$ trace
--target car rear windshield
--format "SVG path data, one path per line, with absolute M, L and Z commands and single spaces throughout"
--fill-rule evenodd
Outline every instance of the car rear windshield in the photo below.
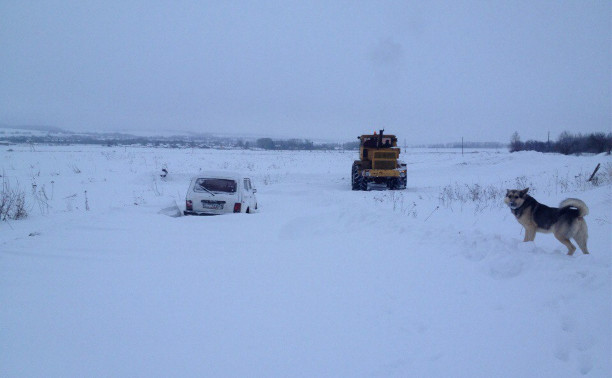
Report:
M 205 192 L 209 191 L 213 192 L 217 192 L 236 193 L 237 185 L 236 181 L 229 179 L 207 178 L 200 178 L 195 181 L 194 190 L 196 192 Z

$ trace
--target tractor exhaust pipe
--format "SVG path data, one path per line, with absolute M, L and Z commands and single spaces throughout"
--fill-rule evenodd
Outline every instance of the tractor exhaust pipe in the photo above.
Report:
M 381 129 L 379 135 L 378 134 L 377 144 L 377 148 L 381 148 L 382 146 L 383 135 L 384 129 Z

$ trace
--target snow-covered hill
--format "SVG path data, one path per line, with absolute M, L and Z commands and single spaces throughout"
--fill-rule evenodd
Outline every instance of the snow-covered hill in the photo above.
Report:
M 155 149 L 137 148 L 12 146 L 1 151 L 0 180 L 26 193 L 29 218 L 0 223 L 0 377 L 130 376 L 285 376 L 572 377 L 576 376 L 607 377 L 612 370 L 612 295 L 611 272 L 612 232 L 611 156 L 581 157 L 498 151 L 410 150 L 402 155 L 409 168 L 409 188 L 404 191 L 351 191 L 349 172 L 355 152 L 280 152 Z M 536 199 L 554 207 L 566 197 L 581 197 L 589 206 L 589 255 L 565 256 L 565 248 L 550 235 L 538 234 L 534 243 L 522 243 L 522 229 L 501 201 L 506 189 L 528 187 Z M 201 170 L 242 170 L 254 177 L 261 213 L 212 217 L 172 217 L 182 207 L 189 177 Z M 585 182 L 597 163 L 602 163 L 597 186 Z M 163 167 L 171 173 L 164 181 L 159 176 Z

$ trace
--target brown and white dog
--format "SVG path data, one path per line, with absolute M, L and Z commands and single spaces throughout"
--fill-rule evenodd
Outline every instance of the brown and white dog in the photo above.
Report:
M 504 202 L 508 205 L 518 221 L 525 229 L 525 236 L 524 241 L 534 241 L 536 232 L 549 233 L 553 233 L 556 238 L 568 248 L 568 255 L 572 255 L 577 248 L 571 243 L 570 238 L 574 239 L 584 254 L 588 254 L 587 244 L 588 234 L 587 225 L 583 217 L 589 213 L 589 209 L 583 201 L 573 198 L 569 198 L 561 202 L 558 208 L 549 207 L 538 202 L 532 197 L 527 194 L 529 188 L 522 190 L 508 190 Z

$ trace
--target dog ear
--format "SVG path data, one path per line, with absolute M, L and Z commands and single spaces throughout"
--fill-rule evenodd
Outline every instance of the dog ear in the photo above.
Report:
M 527 192 L 528 192 L 529 188 L 527 188 L 525 189 L 520 192 L 522 198 Z

